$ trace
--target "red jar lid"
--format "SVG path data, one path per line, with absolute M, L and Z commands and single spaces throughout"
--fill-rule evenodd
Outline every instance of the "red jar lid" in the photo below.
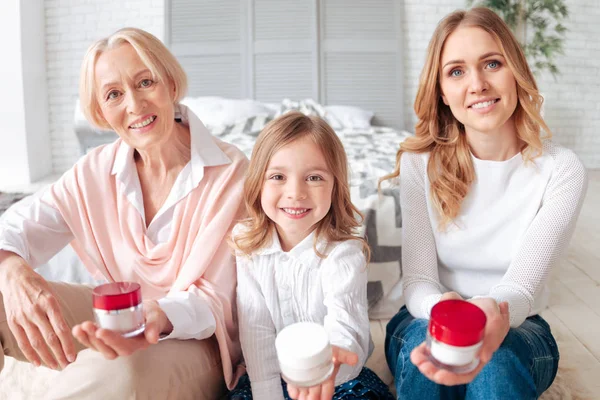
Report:
M 432 338 L 445 344 L 457 346 L 469 346 L 477 344 L 483 339 L 486 322 L 486 315 L 480 308 L 469 302 L 461 300 L 446 300 L 437 303 L 432 309 L 429 325 L 429 332 Z
M 141 292 L 141 288 L 138 283 L 130 282 L 114 282 L 112 283 L 102 284 L 93 289 L 93 307 L 97 309 L 108 310 L 118 310 L 138 306 L 142 300 Z

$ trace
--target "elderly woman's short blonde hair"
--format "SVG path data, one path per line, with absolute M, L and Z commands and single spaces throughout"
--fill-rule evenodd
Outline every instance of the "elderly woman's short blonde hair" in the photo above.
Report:
M 90 46 L 84 57 L 81 69 L 79 91 L 81 107 L 86 119 L 92 124 L 101 128 L 110 128 L 101 111 L 96 91 L 94 71 L 96 62 L 100 55 L 106 51 L 116 48 L 123 44 L 128 43 L 134 48 L 142 61 L 148 68 L 155 79 L 167 83 L 171 82 L 174 86 L 173 102 L 178 103 L 185 95 L 187 91 L 187 77 L 180 63 L 160 40 L 146 31 L 136 28 L 123 28 L 106 38 L 100 40 Z

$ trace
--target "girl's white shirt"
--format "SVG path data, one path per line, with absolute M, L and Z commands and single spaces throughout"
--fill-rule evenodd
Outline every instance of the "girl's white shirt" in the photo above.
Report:
M 282 250 L 277 233 L 273 231 L 271 243 L 250 256 L 237 254 L 237 299 L 240 339 L 254 399 L 283 399 L 280 370 L 275 347 L 275 336 L 285 327 L 293 323 L 307 321 L 322 324 L 328 333 L 331 344 L 358 354 L 358 363 L 354 366 L 342 365 L 336 377 L 335 386 L 357 377 L 372 351 L 367 298 L 367 269 L 361 243 L 356 240 L 332 243 L 319 240 L 316 247 L 328 257 L 321 259 L 313 248 L 314 232 L 288 252 Z M 246 228 L 239 224 L 233 230 L 234 237 Z

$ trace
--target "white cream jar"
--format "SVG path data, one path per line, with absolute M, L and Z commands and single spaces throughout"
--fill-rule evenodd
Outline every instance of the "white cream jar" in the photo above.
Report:
M 97 286 L 93 291 L 93 309 L 96 321 L 99 327 L 115 331 L 120 333 L 125 337 L 133 337 L 143 332 L 145 328 L 145 322 L 143 312 L 142 303 L 141 288 L 139 284 L 131 282 L 114 282 Z
M 332 357 L 332 350 L 327 333 L 321 325 L 310 322 L 300 322 L 285 327 L 277 336 L 275 344 L 282 375 L 286 381 L 299 387 L 308 387 L 320 384 L 329 378 L 334 368 Z
M 482 344 L 486 322 L 486 315 L 480 308 L 469 302 L 462 300 L 446 300 L 438 303 L 432 308 L 427 335 L 427 346 L 432 363 L 438 367 L 457 373 L 469 373 L 479 365 L 477 354 Z

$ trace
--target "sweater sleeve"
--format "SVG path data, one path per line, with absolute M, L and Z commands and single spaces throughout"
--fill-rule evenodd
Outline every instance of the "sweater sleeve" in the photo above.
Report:
M 583 165 L 572 151 L 558 147 L 548 149 L 555 160 L 555 167 L 548 183 L 541 207 L 525 234 L 516 254 L 501 281 L 490 290 L 489 295 L 498 302 L 506 301 L 509 305 L 511 327 L 519 327 L 528 316 L 534 304 L 534 300 L 543 287 L 553 266 L 568 247 L 587 189 L 587 172 Z
M 404 153 L 401 158 L 400 179 L 400 191 L 402 220 L 403 226 L 402 249 L 403 288 L 406 305 L 410 313 L 416 318 L 429 318 L 431 308 L 438 302 L 443 293 L 443 288 L 439 281 L 437 253 L 432 224 L 427 207 L 426 194 L 427 187 L 425 181 L 426 167 L 423 155 L 411 153 Z

